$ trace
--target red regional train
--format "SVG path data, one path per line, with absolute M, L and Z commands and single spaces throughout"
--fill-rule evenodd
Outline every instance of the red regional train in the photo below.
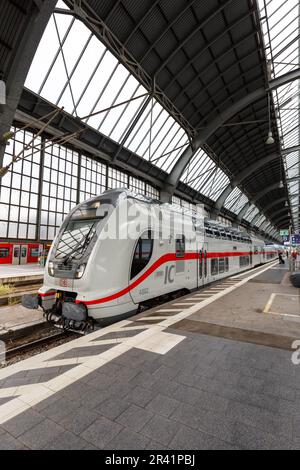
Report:
M 21 265 L 32 264 L 39 263 L 42 255 L 46 259 L 48 253 L 51 245 L 47 244 L 45 245 L 34 242 L 30 243 L 10 242 L 8 243 L 0 242 L 0 264 Z

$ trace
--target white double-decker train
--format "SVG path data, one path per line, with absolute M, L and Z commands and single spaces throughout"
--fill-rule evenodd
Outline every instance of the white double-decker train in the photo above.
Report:
M 22 303 L 29 308 L 42 308 L 48 319 L 65 327 L 84 331 L 93 321 L 104 322 L 137 312 L 139 306 L 148 301 L 178 291 L 188 292 L 225 277 L 233 275 L 274 259 L 277 255 L 276 247 L 266 246 L 264 241 L 233 228 L 224 227 L 214 221 L 207 221 L 198 214 L 171 204 L 163 204 L 158 201 L 121 189 L 106 192 L 79 205 L 73 209 L 63 223 L 48 255 L 44 280 L 44 284 L 36 298 L 25 296 Z

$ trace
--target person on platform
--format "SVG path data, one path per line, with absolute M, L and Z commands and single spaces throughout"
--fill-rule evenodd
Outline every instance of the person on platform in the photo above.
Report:
M 284 262 L 282 254 L 280 251 L 278 255 L 279 260 L 279 264 L 285 264 L 285 260 Z

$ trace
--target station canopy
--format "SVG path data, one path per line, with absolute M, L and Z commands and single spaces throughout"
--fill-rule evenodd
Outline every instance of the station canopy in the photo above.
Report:
M 299 228 L 299 83 L 296 79 L 274 89 L 269 85 L 275 79 L 299 67 L 299 6 L 296 0 L 281 1 L 277 0 L 143 0 L 81 0 L 60 0 L 47 26 L 26 80 L 26 88 L 69 113 L 106 137 L 164 172 L 167 190 L 195 202 L 203 201 L 219 214 L 224 213 L 259 228 L 267 226 L 270 233 L 293 224 L 295 229 Z M 234 106 L 262 88 L 264 92 L 243 107 Z M 274 143 L 266 144 L 268 132 L 272 132 Z

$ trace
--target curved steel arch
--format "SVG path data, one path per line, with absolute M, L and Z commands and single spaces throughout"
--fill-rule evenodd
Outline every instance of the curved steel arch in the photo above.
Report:
M 268 90 L 273 90 L 290 82 L 300 78 L 300 68 L 279 77 L 270 81 L 269 85 L 269 89 L 261 88 L 255 90 L 232 105 L 225 111 L 221 113 L 214 119 L 203 129 L 199 133 L 183 153 L 174 166 L 166 182 L 166 190 L 172 194 L 180 179 L 180 178 L 189 162 L 196 152 L 208 139 L 212 135 L 216 132 L 216 130 L 238 113 L 249 105 L 262 98 L 265 97 Z
M 268 186 L 256 194 L 255 197 L 252 198 L 252 203 L 254 203 L 254 204 L 260 199 L 271 191 L 276 189 L 280 189 L 281 188 L 280 183 L 279 181 Z
M 287 197 L 280 197 L 274 200 L 269 204 L 265 207 L 264 208 L 264 212 L 268 211 L 270 209 L 281 202 L 283 202 L 288 201 Z
M 290 221 L 290 216 L 286 215 L 282 216 L 278 216 L 280 217 L 278 218 L 273 219 L 273 220 L 276 225 L 280 223 L 282 223 L 280 222 L 286 220 Z

